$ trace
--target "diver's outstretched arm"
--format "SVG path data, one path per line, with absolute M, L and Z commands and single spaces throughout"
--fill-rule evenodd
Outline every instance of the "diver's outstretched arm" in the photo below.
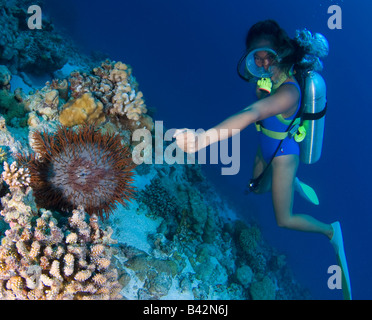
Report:
M 233 115 L 214 127 L 204 132 L 199 134 L 187 129 L 176 130 L 174 136 L 177 140 L 177 144 L 184 152 L 193 153 L 214 143 L 228 138 L 244 129 L 251 124 L 257 121 L 262 120 L 275 115 L 288 112 L 292 109 L 296 110 L 299 97 L 299 91 L 293 86 L 283 86 L 274 94 L 258 101 L 254 103 L 237 113 Z

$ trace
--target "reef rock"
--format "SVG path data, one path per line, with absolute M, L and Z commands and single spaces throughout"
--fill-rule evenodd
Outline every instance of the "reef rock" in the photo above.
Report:
M 61 36 L 50 21 L 43 16 L 42 27 L 42 32 L 36 32 L 28 28 L 27 23 L 29 16 L 27 12 L 28 5 L 22 0 L 15 0 L 11 1 L 2 1 L 0 20 L 1 27 L 0 32 L 0 51 L 1 53 L 0 64 L 6 64 L 13 74 L 17 74 L 20 72 L 27 72 L 38 75 L 51 73 L 63 67 L 69 58 L 73 58 L 77 60 L 82 60 L 71 41 Z M 42 5 L 40 0 L 36 0 L 31 3 L 34 5 Z
M 10 81 L 12 77 L 12 76 L 8 68 L 4 65 L 0 65 L 0 89 L 5 89 L 9 90 L 10 88 Z

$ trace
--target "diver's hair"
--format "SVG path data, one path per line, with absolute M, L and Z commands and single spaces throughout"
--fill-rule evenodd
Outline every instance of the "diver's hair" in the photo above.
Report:
M 246 49 L 249 50 L 255 47 L 260 40 L 267 40 L 272 44 L 273 48 L 278 54 L 280 58 L 279 66 L 285 73 L 289 74 L 292 67 L 297 71 L 312 70 L 321 71 L 323 67 L 322 63 L 319 59 L 325 57 L 328 53 L 328 45 L 327 41 L 322 35 L 318 34 L 312 35 L 311 32 L 305 29 L 300 31 L 296 30 L 296 36 L 293 40 L 289 37 L 285 30 L 281 28 L 277 22 L 273 20 L 264 20 L 253 25 L 248 32 L 246 39 Z
M 303 49 L 304 53 L 302 59 L 298 62 L 296 67 L 301 70 L 309 70 L 322 71 L 323 65 L 321 59 L 326 57 L 329 52 L 329 47 L 327 39 L 323 35 L 319 33 L 312 34 L 310 31 L 306 29 L 300 30 L 296 30 L 296 35 L 294 40 L 297 46 Z

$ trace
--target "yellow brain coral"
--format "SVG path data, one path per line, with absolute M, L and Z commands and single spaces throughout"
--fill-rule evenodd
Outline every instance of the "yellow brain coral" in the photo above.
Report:
M 63 126 L 71 127 L 75 125 L 88 124 L 94 124 L 99 125 L 105 121 L 105 116 L 103 112 L 103 105 L 100 101 L 96 101 L 90 92 L 83 94 L 80 98 L 72 100 L 64 105 L 64 108 L 60 115 L 59 120 Z

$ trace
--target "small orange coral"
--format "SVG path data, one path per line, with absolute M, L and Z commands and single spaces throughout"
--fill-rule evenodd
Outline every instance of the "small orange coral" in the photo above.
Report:
M 64 108 L 60 115 L 59 120 L 64 126 L 71 127 L 75 125 L 88 124 L 94 124 L 99 125 L 105 121 L 105 116 L 103 112 L 103 106 L 102 102 L 95 100 L 90 92 L 83 94 L 80 98 L 67 102 L 64 106 Z

